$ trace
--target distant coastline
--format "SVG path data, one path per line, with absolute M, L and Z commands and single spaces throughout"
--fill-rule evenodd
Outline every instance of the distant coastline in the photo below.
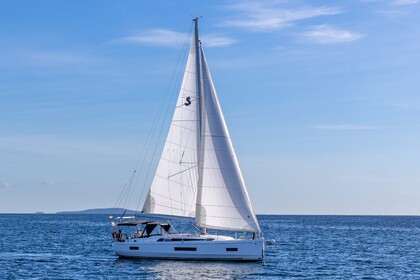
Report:
M 104 215 L 121 215 L 125 209 L 121 208 L 96 208 L 94 209 L 89 209 L 77 211 L 71 211 L 49 212 L 38 211 L 29 213 L 9 212 L 1 212 L 0 215 L 54 215 L 59 214 L 61 215 L 72 214 L 76 215 L 81 214 L 86 214 L 97 215 L 95 214 Z M 267 217 L 274 217 L 278 216 L 289 217 L 305 217 L 309 216 L 314 217 L 420 217 L 420 214 L 357 214 L 280 214 L 282 213 L 276 214 L 271 213 L 267 214 L 256 214 L 258 218 Z M 131 216 L 136 214 L 140 215 L 142 211 L 127 210 L 125 214 Z
M 77 211 L 64 211 L 56 212 L 56 214 L 97 214 L 116 215 L 120 215 L 124 213 L 126 210 L 125 215 L 131 215 L 140 214 L 140 211 L 128 210 L 121 208 L 96 208 L 94 209 L 89 209 Z

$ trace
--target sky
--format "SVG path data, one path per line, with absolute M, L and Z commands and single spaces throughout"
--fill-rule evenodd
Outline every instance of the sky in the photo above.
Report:
M 146 144 L 154 119 L 174 74 L 185 66 L 186 57 L 181 55 L 194 16 L 200 16 L 200 31 L 208 62 L 255 212 L 264 214 L 420 215 L 420 0 L 296 1 L 161 1 L 100 1 L 6 0 L 1 2 L 0 17 L 0 213 L 29 213 L 113 207 L 137 163 Z M 148 160 L 145 164 L 154 170 L 157 160 Z M 139 182 L 138 193 L 147 184 Z

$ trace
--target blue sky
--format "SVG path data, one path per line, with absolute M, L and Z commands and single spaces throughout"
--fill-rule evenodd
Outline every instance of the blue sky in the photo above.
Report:
M 0 212 L 50 212 L 112 206 L 135 166 L 178 60 L 194 14 L 202 16 L 200 29 L 209 64 L 251 198 L 256 213 L 296 214 L 420 214 L 420 3 L 414 0 L 301 1 L 38 1 L 7 0 L 1 2 L 0 17 Z

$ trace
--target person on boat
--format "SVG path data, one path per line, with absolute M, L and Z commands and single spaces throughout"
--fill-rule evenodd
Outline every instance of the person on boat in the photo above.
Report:
M 123 230 L 119 229 L 117 235 L 116 236 L 118 241 L 122 241 L 122 231 Z
M 141 236 L 141 232 L 140 229 L 137 228 L 136 231 L 135 237 L 138 238 L 142 237 Z

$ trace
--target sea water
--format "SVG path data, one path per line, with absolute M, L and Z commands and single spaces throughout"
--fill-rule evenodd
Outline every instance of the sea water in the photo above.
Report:
M 266 246 L 266 259 L 262 262 L 248 263 L 230 262 L 139 260 L 121 259 L 115 256 L 111 247 L 111 228 L 106 215 L 4 214 L 0 214 L 0 279 L 195 279 L 420 279 L 420 217 L 404 216 L 290 216 L 262 215 L 258 218 L 266 238 L 277 240 L 275 246 Z

